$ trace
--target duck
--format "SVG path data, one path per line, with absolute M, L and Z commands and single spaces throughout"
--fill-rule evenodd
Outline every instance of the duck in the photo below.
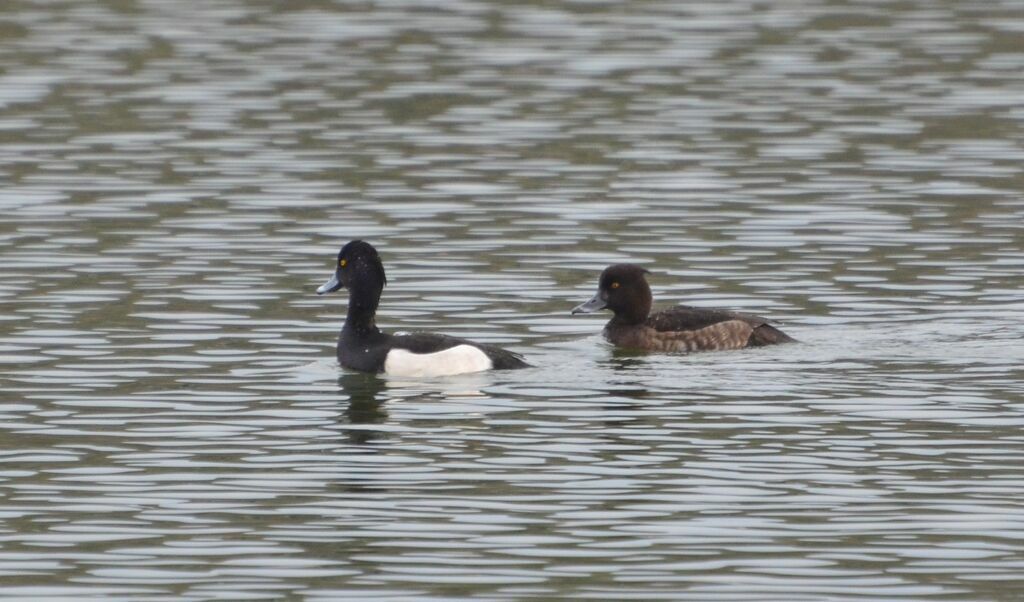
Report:
M 614 315 L 603 330 L 604 337 L 615 346 L 634 350 L 668 352 L 691 352 L 738 349 L 794 342 L 795 340 L 774 326 L 764 317 L 722 309 L 687 306 L 679 306 L 651 313 L 653 298 L 646 276 L 650 271 L 636 264 L 615 264 L 606 268 L 600 275 L 597 293 L 588 301 L 573 308 L 571 314 L 590 313 L 604 309 L 612 311 Z
M 382 260 L 377 250 L 370 244 L 361 240 L 353 240 L 344 245 L 338 253 L 334 274 L 316 290 L 318 295 L 332 293 L 342 288 L 349 289 L 349 299 L 346 320 L 340 332 L 336 349 L 338 362 L 345 368 L 362 372 L 381 373 L 393 376 L 445 376 L 496 369 L 501 370 L 523 368 L 529 366 L 521 355 L 493 345 L 476 343 L 465 339 L 431 332 L 417 332 L 405 334 L 389 334 L 382 331 L 374 323 L 381 296 L 387 280 Z

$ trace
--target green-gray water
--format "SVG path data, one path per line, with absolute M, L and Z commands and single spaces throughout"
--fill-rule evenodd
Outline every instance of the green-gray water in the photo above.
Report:
M 394 600 L 1017 600 L 1024 593 L 1024 9 L 1018 0 L 869 2 L 339 2 L 149 1 L 62 2 L 11 0 L 0 10 L 0 599 L 185 601 L 225 599 Z M 361 237 L 379 246 L 390 275 L 378 322 L 390 330 L 435 330 L 502 344 L 525 354 L 536 368 L 415 382 L 344 373 L 332 355 L 347 296 L 316 297 L 342 242 Z M 568 316 L 569 308 L 591 296 L 603 266 L 627 259 L 649 267 L 657 302 L 729 307 L 771 316 L 802 343 L 785 347 L 689 356 L 621 354 L 600 340 L 603 316 Z

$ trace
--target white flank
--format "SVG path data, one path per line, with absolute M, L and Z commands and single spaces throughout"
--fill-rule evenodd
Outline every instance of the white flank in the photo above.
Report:
M 384 372 L 389 375 L 418 377 L 431 376 L 443 376 L 482 371 L 492 369 L 493 363 L 483 351 L 470 345 L 462 344 L 441 351 L 427 354 L 418 354 L 402 349 L 392 349 L 386 356 L 384 367 Z

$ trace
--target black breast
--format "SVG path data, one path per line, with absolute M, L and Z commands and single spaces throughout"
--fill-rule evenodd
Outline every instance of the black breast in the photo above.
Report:
M 386 357 L 390 349 L 389 340 L 391 336 L 378 332 L 363 336 L 358 336 L 343 329 L 337 345 L 337 357 L 340 364 L 349 369 L 365 372 L 379 372 L 383 370 Z

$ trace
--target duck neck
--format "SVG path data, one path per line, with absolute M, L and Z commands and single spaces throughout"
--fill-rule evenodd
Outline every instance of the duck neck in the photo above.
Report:
M 651 291 L 646 282 L 643 282 L 634 295 L 629 298 L 627 303 L 611 308 L 614 312 L 614 316 L 611 321 L 615 325 L 630 326 L 644 323 L 647 319 L 651 311 L 653 300 Z
M 374 283 L 364 284 L 352 284 L 346 319 L 342 332 L 358 336 L 364 336 L 380 332 L 375 324 L 375 315 L 378 307 L 383 285 Z
M 646 321 L 648 314 L 646 313 L 641 314 L 638 312 L 630 312 L 626 313 L 616 313 L 611 320 L 609 324 L 616 326 L 632 326 L 644 323 Z

